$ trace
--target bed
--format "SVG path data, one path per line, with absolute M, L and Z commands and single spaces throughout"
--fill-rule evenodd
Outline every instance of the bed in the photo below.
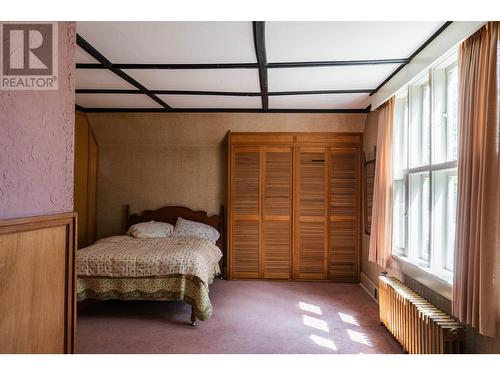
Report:
M 215 277 L 222 278 L 224 249 L 224 214 L 222 206 L 219 215 L 209 216 L 203 211 L 194 211 L 186 207 L 168 206 L 155 210 L 144 211 L 141 215 L 131 213 L 126 205 L 126 229 L 135 224 L 153 221 L 167 223 L 174 225 L 179 217 L 188 220 L 206 224 L 216 229 L 221 234 L 216 243 L 201 239 L 189 238 L 134 238 L 126 235 L 103 238 L 92 245 L 77 251 L 77 298 L 79 302 L 86 299 L 109 300 L 107 299 L 178 301 L 191 305 L 190 325 L 196 326 L 196 320 L 208 320 L 213 310 L 209 295 L 209 285 L 213 283 Z

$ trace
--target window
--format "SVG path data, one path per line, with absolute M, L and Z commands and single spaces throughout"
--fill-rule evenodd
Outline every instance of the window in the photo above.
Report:
M 452 278 L 455 234 L 457 188 L 458 124 L 458 78 L 457 55 L 454 51 L 420 76 L 396 95 L 393 132 L 393 172 L 394 179 L 393 212 L 393 252 L 408 261 L 450 282 Z
M 410 104 L 410 125 L 409 129 L 410 137 L 410 167 L 416 167 L 429 164 L 430 160 L 430 85 L 427 74 L 416 83 L 410 86 L 409 94 Z
M 408 252 L 411 258 L 418 260 L 420 262 L 424 262 L 427 266 L 429 259 L 429 220 L 430 176 L 429 172 L 418 173 L 409 173 L 409 230 L 410 228 Z
M 453 252 L 455 232 L 456 209 L 457 189 L 457 173 L 456 169 L 451 169 L 447 170 L 442 170 L 433 172 L 433 206 L 434 210 L 433 215 L 434 224 L 433 243 L 433 248 L 436 253 L 435 256 L 434 268 L 438 270 L 442 268 L 449 271 L 453 271 Z

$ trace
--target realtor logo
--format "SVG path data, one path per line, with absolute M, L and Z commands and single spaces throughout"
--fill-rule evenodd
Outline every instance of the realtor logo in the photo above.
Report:
M 0 23 L 1 47 L 1 53 L 0 90 L 57 90 L 57 84 L 57 23 L 35 22 L 37 23 Z

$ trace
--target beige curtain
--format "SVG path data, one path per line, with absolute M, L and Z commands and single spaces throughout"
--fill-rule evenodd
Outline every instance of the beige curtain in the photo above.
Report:
M 453 312 L 461 321 L 478 329 L 481 334 L 500 338 L 500 149 L 499 103 L 498 82 L 498 66 L 499 22 L 491 22 L 465 41 L 460 45 L 459 58 L 460 81 L 459 86 L 459 138 L 457 226 L 453 299 Z
M 377 144 L 376 167 L 375 173 L 373 202 L 371 231 L 369 251 L 369 260 L 376 263 L 385 268 L 390 267 L 392 248 L 392 223 L 393 191 L 392 162 L 392 136 L 393 126 L 394 96 L 379 109 Z

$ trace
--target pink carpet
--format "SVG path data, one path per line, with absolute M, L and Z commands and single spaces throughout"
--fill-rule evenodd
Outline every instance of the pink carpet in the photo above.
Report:
M 356 284 L 344 284 L 304 282 L 226 281 L 216 280 L 210 291 L 214 312 L 210 320 L 197 323 L 197 328 L 187 325 L 190 315 L 190 306 L 176 302 L 122 301 L 107 301 L 91 303 L 79 310 L 77 322 L 77 353 L 325 353 L 402 353 L 402 349 L 385 328 L 379 325 L 377 304 Z

